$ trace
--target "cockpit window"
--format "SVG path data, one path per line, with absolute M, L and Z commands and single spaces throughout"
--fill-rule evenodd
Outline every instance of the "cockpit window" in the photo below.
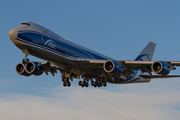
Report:
M 26 25 L 31 26 L 29 23 L 21 23 L 21 25 Z

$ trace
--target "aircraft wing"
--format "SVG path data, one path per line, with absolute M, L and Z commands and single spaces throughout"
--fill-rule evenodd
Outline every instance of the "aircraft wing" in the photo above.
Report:
M 160 62 L 158 61 L 116 61 L 118 62 L 123 65 L 124 65 L 125 69 L 141 70 L 143 72 L 149 72 L 147 73 L 151 74 L 152 70 L 151 66 L 156 62 Z M 160 61 L 164 63 L 165 63 L 169 66 L 171 70 L 175 70 L 176 69 L 175 66 L 180 66 L 180 61 Z
M 155 62 L 158 62 L 156 61 L 116 61 L 120 63 L 123 62 L 127 65 L 134 66 L 138 66 L 147 65 L 151 65 Z M 162 62 L 168 63 L 175 66 L 180 66 L 180 61 L 164 61 Z
M 163 76 L 161 75 L 152 75 L 152 71 L 151 67 L 155 62 L 159 62 L 157 61 L 115 61 L 117 62 L 123 66 L 124 70 L 124 75 L 127 76 L 135 73 L 134 72 L 133 70 L 141 70 L 143 72 L 147 72 L 151 75 L 142 75 L 142 77 L 151 79 L 155 78 L 159 78 L 176 77 L 180 77 L 180 76 L 174 75 Z M 91 59 L 89 60 L 74 60 L 74 63 L 78 64 L 80 66 L 85 67 L 92 70 L 91 73 L 91 74 L 95 73 L 93 71 L 100 70 L 104 69 L 103 68 L 103 66 L 108 60 L 97 60 Z M 63 68 L 60 68 L 59 66 L 49 62 L 42 62 L 41 64 L 45 70 L 45 72 L 47 75 L 49 71 L 54 77 L 54 73 L 57 73 L 57 70 L 61 71 L 62 74 Z M 169 65 L 171 69 L 171 70 L 176 69 L 175 66 L 180 66 L 180 61 L 162 61 L 165 63 Z
M 157 61 L 124 61 L 116 60 L 118 61 L 114 60 L 117 62 L 124 65 L 124 66 L 132 68 L 132 69 L 137 70 L 137 68 L 143 67 L 147 67 L 152 65 L 154 62 L 159 62 Z M 104 64 L 106 61 L 109 61 L 107 60 L 97 60 L 91 59 L 93 60 L 78 60 L 75 62 L 82 63 L 88 63 L 100 65 Z M 176 66 L 180 66 L 180 61 L 162 61 L 168 64 L 169 65 Z
M 119 63 L 123 66 L 123 67 L 125 71 L 124 75 L 125 73 L 125 75 L 129 75 L 134 73 L 133 70 L 141 70 L 143 72 L 147 72 L 151 75 L 152 70 L 151 68 L 152 64 L 156 63 L 154 62 L 160 62 L 158 61 L 125 61 L 117 60 L 119 61 L 114 60 Z M 93 60 L 83 60 L 75 61 L 79 64 L 84 64 L 94 67 L 94 69 L 104 68 L 103 67 L 104 63 L 105 63 L 109 60 L 95 60 L 91 59 Z M 180 66 L 180 61 L 162 61 L 165 63 L 169 66 L 171 70 L 177 69 L 174 67 L 176 66 Z M 157 77 L 159 76 L 154 76 Z

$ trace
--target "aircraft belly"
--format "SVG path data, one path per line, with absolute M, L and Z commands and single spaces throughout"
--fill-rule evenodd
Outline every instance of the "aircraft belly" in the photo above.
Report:
M 19 48 L 23 49 L 25 48 L 30 52 L 28 53 L 34 56 L 48 61 L 53 63 L 59 67 L 63 69 L 66 69 L 75 74 L 80 75 L 84 75 L 86 73 L 91 73 L 93 70 L 84 69 L 86 68 L 86 65 L 81 65 L 77 64 L 72 60 L 57 54 L 41 48 L 39 47 L 34 46 L 27 44 L 22 43 L 22 46 L 24 47 L 19 46 Z

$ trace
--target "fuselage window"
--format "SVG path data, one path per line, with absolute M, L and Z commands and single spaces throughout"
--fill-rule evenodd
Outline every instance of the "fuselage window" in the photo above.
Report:
M 26 25 L 31 26 L 29 23 L 21 23 L 21 25 Z

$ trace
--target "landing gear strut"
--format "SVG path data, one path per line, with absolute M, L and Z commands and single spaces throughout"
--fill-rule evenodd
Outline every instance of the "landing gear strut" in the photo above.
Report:
M 62 72 L 62 76 L 63 86 L 66 87 L 66 86 L 70 87 L 71 85 L 70 78 L 72 82 L 73 80 L 73 79 L 70 73 L 65 71 Z
M 22 51 L 25 55 L 25 57 L 22 61 L 23 64 L 25 64 L 29 62 L 29 59 L 27 59 L 27 56 L 29 56 L 29 53 L 27 49 L 23 49 Z
M 67 80 L 63 82 L 63 86 L 66 87 L 66 86 L 70 87 L 71 85 L 71 83 Z
M 70 87 L 71 85 L 70 81 L 69 83 L 69 78 L 68 77 L 64 77 L 62 78 L 63 84 L 63 86 L 66 87 L 66 86 Z

